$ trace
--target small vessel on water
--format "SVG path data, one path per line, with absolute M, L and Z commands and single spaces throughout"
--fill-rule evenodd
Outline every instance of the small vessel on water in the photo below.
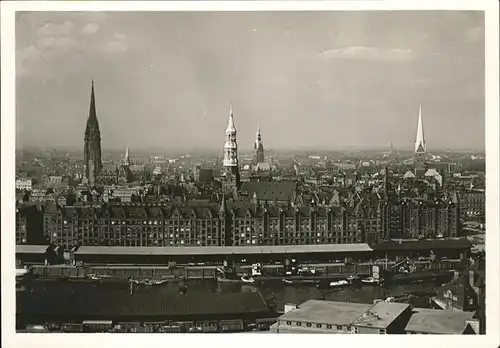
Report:
M 330 282 L 329 287 L 332 288 L 342 288 L 346 286 L 350 285 L 348 281 L 346 280 L 338 280 L 340 281 L 336 281 Z
M 347 282 L 352 285 L 357 285 L 361 284 L 361 278 L 359 276 L 355 275 L 351 275 L 346 278 L 346 280 Z
M 368 278 L 362 279 L 361 278 L 361 282 L 362 284 L 379 285 L 383 283 L 383 280 L 381 278 L 369 277 Z
M 153 286 L 157 285 L 161 285 L 168 282 L 168 280 L 167 279 L 155 280 L 146 279 L 142 280 L 138 280 L 130 279 L 130 282 L 134 283 L 138 285 Z
M 318 285 L 319 281 L 311 279 L 296 279 L 290 280 L 292 279 L 283 278 L 282 281 L 284 285 L 289 286 L 295 285 L 299 286 L 308 285 Z
M 245 274 L 246 275 L 241 276 L 241 282 L 245 284 L 250 284 L 255 283 L 255 279 L 254 278 L 249 276 Z

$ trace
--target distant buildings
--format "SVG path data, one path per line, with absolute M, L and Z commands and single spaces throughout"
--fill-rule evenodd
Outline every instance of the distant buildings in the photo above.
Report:
M 21 190 L 31 191 L 32 190 L 33 180 L 34 179 L 28 178 L 24 179 L 16 179 L 15 185 L 16 187 L 16 189 Z

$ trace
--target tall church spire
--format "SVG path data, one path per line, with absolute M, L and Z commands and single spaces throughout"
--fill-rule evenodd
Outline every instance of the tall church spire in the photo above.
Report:
M 423 123 L 422 114 L 422 108 L 420 105 L 419 112 L 419 113 L 416 138 L 415 145 L 415 153 L 425 153 L 426 151 L 426 145 L 424 135 Z
M 96 177 L 100 172 L 102 166 L 101 157 L 101 138 L 98 120 L 97 117 L 95 101 L 94 81 L 92 81 L 90 101 L 89 114 L 87 121 L 84 137 L 84 154 L 85 170 L 84 175 L 88 180 L 90 185 L 94 185 Z
M 97 120 L 95 101 L 94 85 L 94 81 L 92 81 L 91 92 L 90 101 L 89 114 L 86 127 L 85 138 L 89 138 L 94 134 L 98 135 L 100 138 L 100 133 L 98 119 Z
M 229 111 L 229 116 L 228 125 L 225 132 L 226 136 L 226 140 L 224 146 L 224 155 L 223 164 L 224 170 L 226 177 L 226 187 L 237 188 L 239 187 L 239 175 L 238 152 L 238 148 L 236 136 L 237 132 L 234 124 L 234 120 L 233 109 L 231 105 Z

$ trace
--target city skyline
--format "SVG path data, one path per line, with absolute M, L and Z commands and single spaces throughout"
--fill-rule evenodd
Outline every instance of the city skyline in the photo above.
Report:
M 484 149 L 484 22 L 482 13 L 450 11 L 407 12 L 253 13 L 20 13 L 17 19 L 17 109 L 16 144 L 18 148 L 34 146 L 81 147 L 90 97 L 90 81 L 95 79 L 97 116 L 101 126 L 103 150 L 145 147 L 222 149 L 229 105 L 233 105 L 239 147 L 244 151 L 252 147 L 259 124 L 266 149 L 300 149 L 388 148 L 391 142 L 395 148 L 410 149 L 414 143 L 419 108 L 421 104 L 428 149 Z M 298 28 L 293 21 L 299 18 L 313 28 Z M 196 20 L 197 26 L 185 26 L 187 18 Z M 229 34 L 223 31 L 227 25 L 235 29 Z M 396 24 L 398 28 L 397 34 L 391 30 Z

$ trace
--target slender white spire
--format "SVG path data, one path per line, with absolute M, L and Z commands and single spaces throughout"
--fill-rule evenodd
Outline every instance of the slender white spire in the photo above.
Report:
M 127 145 L 125 153 L 124 162 L 125 165 L 129 165 L 129 148 Z
M 226 141 L 224 147 L 224 158 L 223 165 L 226 167 L 237 167 L 238 165 L 237 149 L 236 130 L 234 123 L 233 109 L 231 105 L 230 105 L 228 125 L 226 129 Z
M 420 104 L 418 121 L 416 138 L 415 145 L 415 152 L 418 153 L 425 153 L 426 151 L 426 145 L 424 135 L 423 123 L 422 114 L 422 108 Z
M 230 132 L 234 132 L 236 131 L 234 123 L 233 109 L 231 104 L 230 106 L 229 111 L 229 117 L 228 126 L 226 130 L 226 133 Z

